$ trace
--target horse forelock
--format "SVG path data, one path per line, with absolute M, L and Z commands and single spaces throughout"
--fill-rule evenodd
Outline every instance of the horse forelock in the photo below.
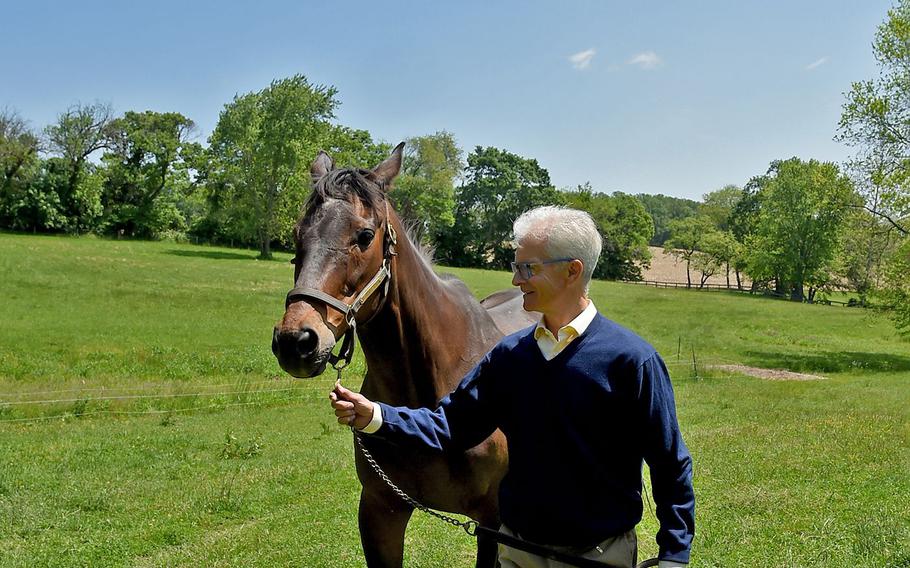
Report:
M 347 168 L 332 171 L 321 177 L 315 184 L 305 207 L 306 214 L 322 205 L 329 199 L 340 199 L 353 202 L 355 197 L 370 209 L 375 209 L 385 201 L 385 193 L 383 184 L 370 179 L 370 170 Z
M 316 182 L 304 208 L 304 215 L 294 228 L 294 234 L 295 240 L 300 239 L 302 226 L 314 217 L 328 199 L 339 199 L 353 203 L 355 196 L 366 206 L 375 211 L 383 205 L 387 198 L 384 185 L 370 179 L 370 170 L 348 168 L 331 171 Z M 408 239 L 414 246 L 419 257 L 430 267 L 434 264 L 434 248 L 422 242 L 417 235 L 417 222 L 402 223 Z

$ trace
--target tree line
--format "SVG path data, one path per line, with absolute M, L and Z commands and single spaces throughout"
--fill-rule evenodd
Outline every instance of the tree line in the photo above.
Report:
M 60 114 L 54 122 L 37 133 L 13 110 L 0 111 L 0 228 L 29 232 L 90 233 L 129 238 L 186 239 L 257 248 L 264 259 L 270 257 L 274 247 L 290 248 L 291 229 L 310 190 L 309 163 L 320 149 L 329 152 L 340 166 L 369 167 L 381 161 L 392 149 L 388 143 L 374 140 L 369 132 L 341 125 L 334 121 L 338 100 L 334 87 L 311 84 L 303 75 L 274 81 L 261 91 L 239 95 L 225 105 L 205 146 L 196 141 L 194 121 L 178 112 L 128 111 L 117 117 L 108 103 L 76 104 Z M 597 275 L 602 278 L 638 278 L 649 257 L 647 247 L 653 232 L 651 219 L 639 201 L 625 194 L 599 194 L 588 185 L 564 191 L 553 186 L 548 173 L 537 161 L 494 147 L 477 147 L 466 156 L 450 132 L 442 131 L 408 139 L 401 173 L 390 197 L 416 237 L 435 249 L 438 261 L 455 266 L 504 267 L 510 259 L 509 236 L 512 220 L 523 211 L 539 205 L 574 203 L 593 212 L 609 243 Z
M 813 301 L 819 293 L 843 286 L 858 293 L 861 304 L 872 298 L 890 308 L 899 328 L 910 332 L 910 222 L 910 0 L 904 0 L 890 10 L 872 45 L 882 70 L 876 79 L 854 83 L 846 95 L 837 137 L 858 151 L 845 166 L 796 157 L 778 160 L 741 186 L 729 185 L 706 194 L 700 202 L 666 196 L 599 192 L 589 184 L 558 190 L 539 161 L 500 148 L 477 146 L 466 156 L 450 132 L 442 131 L 408 138 L 402 170 L 390 197 L 418 240 L 433 247 L 438 261 L 452 266 L 504 268 L 512 257 L 509 241 L 512 220 L 523 211 L 539 205 L 566 205 L 590 211 L 605 239 L 595 278 L 639 280 L 652 259 L 647 245 L 661 246 L 686 264 L 689 286 L 702 287 L 712 275 L 724 275 L 729 287 L 769 290 L 797 301 Z M 128 111 L 117 117 L 108 103 L 75 104 L 38 133 L 13 110 L 0 110 L 0 229 L 40 232 L 87 233 L 136 238 L 192 239 L 256 248 L 267 258 L 274 247 L 289 247 L 292 227 L 310 190 L 309 163 L 321 148 L 329 152 L 340 166 L 369 167 L 381 161 L 392 148 L 366 131 L 337 124 L 338 93 L 334 87 L 312 84 L 300 74 L 226 102 L 206 146 L 197 142 L 194 121 L 178 112 Z

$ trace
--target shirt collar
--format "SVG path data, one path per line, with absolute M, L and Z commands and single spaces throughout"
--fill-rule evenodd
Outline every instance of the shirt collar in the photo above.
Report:
M 563 336 L 572 333 L 579 336 L 583 334 L 594 319 L 598 312 L 592 300 L 589 299 L 586 308 L 570 322 L 558 330 L 557 336 L 556 340 L 561 340 Z M 552 335 L 543 323 L 543 318 L 541 318 L 534 331 L 534 338 L 538 339 L 543 335 L 548 334 Z

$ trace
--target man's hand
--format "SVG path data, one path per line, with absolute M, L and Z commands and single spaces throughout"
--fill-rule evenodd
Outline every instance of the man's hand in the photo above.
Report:
M 369 424 L 373 415 L 373 403 L 365 397 L 359 394 L 349 390 L 338 384 L 329 396 L 333 408 L 339 424 L 351 426 L 360 431 Z

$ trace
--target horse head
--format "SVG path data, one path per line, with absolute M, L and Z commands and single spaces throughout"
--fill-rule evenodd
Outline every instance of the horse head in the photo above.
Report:
M 337 342 L 358 324 L 368 321 L 382 306 L 387 293 L 396 240 L 386 194 L 400 170 L 404 143 L 400 143 L 386 160 L 371 170 L 353 168 L 335 169 L 333 159 L 323 151 L 319 153 L 312 165 L 313 190 L 295 227 L 294 287 L 287 296 L 285 313 L 273 330 L 272 349 L 283 370 L 296 377 L 312 377 L 321 374 L 333 357 L 332 352 Z

